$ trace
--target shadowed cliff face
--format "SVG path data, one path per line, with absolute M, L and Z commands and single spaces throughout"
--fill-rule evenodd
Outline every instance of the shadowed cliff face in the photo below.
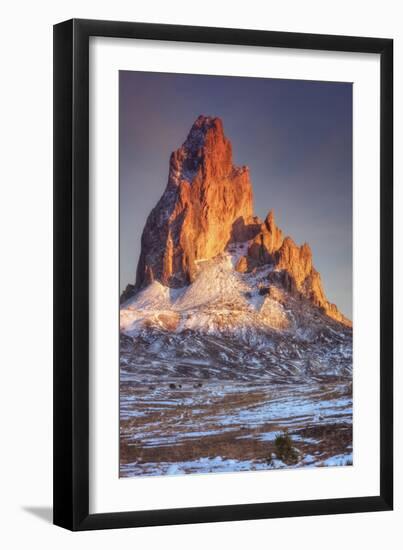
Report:
M 180 148 L 171 155 L 168 182 L 163 195 L 148 217 L 141 239 L 141 253 L 137 269 L 136 290 L 142 289 L 155 280 L 170 288 L 180 288 L 193 282 L 198 272 L 198 262 L 212 259 L 225 251 L 231 243 L 247 243 L 245 253 L 238 259 L 235 269 L 240 273 L 251 273 L 267 264 L 273 267 L 267 277 L 269 283 L 282 287 L 288 292 L 310 302 L 328 316 L 346 326 L 351 326 L 351 322 L 340 313 L 335 305 L 328 302 L 323 290 L 320 275 L 313 266 L 311 249 L 306 243 L 299 247 L 276 226 L 273 210 L 269 212 L 264 221 L 253 215 L 253 194 L 248 168 L 233 166 L 231 142 L 225 137 L 221 120 L 200 115 L 193 125 L 186 140 Z

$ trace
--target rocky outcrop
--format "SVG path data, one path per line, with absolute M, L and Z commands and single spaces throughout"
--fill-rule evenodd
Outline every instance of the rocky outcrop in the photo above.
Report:
M 128 284 L 125 289 L 121 293 L 119 301 L 120 301 L 120 304 L 122 304 L 135 295 L 136 291 L 135 286 L 132 284 Z
M 171 155 L 168 182 L 164 194 L 149 216 L 142 235 L 141 254 L 138 266 L 136 284 L 137 289 L 143 287 L 155 279 L 166 285 L 173 287 L 181 287 L 192 281 L 197 270 L 197 261 L 211 258 L 223 251 L 232 237 L 234 223 L 239 220 L 252 225 L 253 201 L 252 188 L 247 167 L 237 167 L 233 165 L 231 144 L 224 134 L 221 119 L 201 116 L 194 123 L 186 140 L 181 147 Z
M 324 292 L 320 275 L 313 266 L 312 253 L 310 246 L 305 242 L 300 248 L 295 243 L 290 237 L 287 237 L 275 255 L 275 261 L 276 271 L 287 274 L 287 283 L 290 291 L 297 292 L 302 296 L 307 299 L 315 306 L 321 309 L 323 313 L 347 326 L 352 326 L 351 321 L 338 311 L 336 306 L 328 301 Z
M 258 229 L 248 248 L 248 257 L 251 258 L 260 263 L 274 263 L 274 253 L 279 250 L 279 249 L 283 243 L 284 237 L 282 232 L 276 225 L 272 209 L 268 214 L 264 222 L 260 224 Z
M 215 257 L 225 251 L 232 243 L 246 243 L 245 251 L 235 264 L 235 269 L 240 273 L 249 273 L 266 265 L 272 266 L 265 291 L 270 292 L 270 284 L 274 284 L 290 293 L 308 301 L 328 316 L 346 326 L 351 326 L 351 322 L 340 313 L 335 305 L 330 303 L 325 296 L 320 276 L 313 266 L 312 251 L 306 242 L 300 247 L 289 237 L 285 237 L 276 224 L 272 209 L 264 221 L 253 215 L 253 194 L 248 168 L 233 166 L 231 142 L 225 137 L 221 120 L 217 118 L 200 116 L 193 125 L 183 145 L 171 155 L 168 182 L 163 195 L 149 216 L 143 231 L 141 243 L 141 253 L 137 270 L 136 291 L 156 280 L 168 287 L 183 287 L 193 282 L 198 272 L 198 263 Z

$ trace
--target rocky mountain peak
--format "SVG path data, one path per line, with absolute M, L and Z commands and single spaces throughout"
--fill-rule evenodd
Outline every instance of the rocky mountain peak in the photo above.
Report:
M 172 183 L 178 184 L 182 181 L 193 183 L 197 177 L 202 178 L 210 177 L 219 178 L 228 177 L 233 169 L 232 160 L 232 147 L 230 141 L 225 137 L 221 118 L 200 115 L 194 123 L 187 137 L 182 146 L 171 155 L 169 177 Z
M 207 141 L 207 133 L 214 134 L 218 137 L 217 138 L 223 141 L 225 140 L 222 121 L 217 117 L 215 117 L 200 115 L 193 124 L 183 145 L 186 149 L 196 151 L 204 147 Z
M 136 289 L 140 289 L 156 281 L 167 287 L 178 288 L 188 285 L 196 279 L 201 264 L 227 251 L 230 245 L 245 243 L 244 252 L 237 260 L 234 268 L 240 273 L 251 273 L 265 266 L 270 268 L 267 277 L 267 284 L 279 286 L 290 293 L 308 301 L 328 316 L 347 326 L 352 325 L 325 296 L 320 276 L 313 266 L 312 251 L 307 243 L 299 246 L 277 226 L 273 210 L 269 211 L 264 221 L 253 215 L 253 194 L 248 167 L 238 167 L 233 164 L 231 143 L 225 136 L 222 122 L 219 118 L 201 115 L 195 121 L 181 147 L 171 154 L 168 182 L 161 198 L 148 217 L 142 236 L 140 257 L 137 270 Z
M 168 182 L 163 195 L 148 217 L 142 236 L 141 253 L 137 271 L 136 287 L 140 289 L 154 280 L 171 287 L 180 287 L 190 283 L 196 274 L 198 261 L 212 258 L 224 250 L 232 238 L 233 227 L 238 219 L 247 224 L 251 221 L 253 210 L 253 195 L 248 168 L 234 166 L 232 160 L 232 149 L 230 141 L 225 137 L 222 122 L 219 118 L 199 115 L 182 146 L 171 155 Z

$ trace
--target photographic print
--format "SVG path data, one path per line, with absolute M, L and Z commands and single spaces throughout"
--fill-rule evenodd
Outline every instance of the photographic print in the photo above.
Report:
M 120 264 L 120 477 L 200 474 L 293 468 L 344 467 L 353 465 L 352 416 L 353 398 L 352 375 L 352 83 L 119 71 Z

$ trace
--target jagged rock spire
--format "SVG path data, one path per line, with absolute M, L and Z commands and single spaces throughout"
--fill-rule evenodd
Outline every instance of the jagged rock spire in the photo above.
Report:
M 235 167 L 232 162 L 232 149 L 230 141 L 225 137 L 222 122 L 218 117 L 198 116 L 182 146 L 171 155 L 168 182 L 164 194 L 149 216 L 143 231 L 141 253 L 137 271 L 136 287 L 140 288 L 150 283 L 153 278 L 168 286 L 177 287 L 184 286 L 193 280 L 197 268 L 196 264 L 198 260 L 211 258 L 223 251 L 232 238 L 233 226 L 240 219 L 247 223 L 251 221 L 253 209 L 253 199 L 252 188 L 247 167 Z

